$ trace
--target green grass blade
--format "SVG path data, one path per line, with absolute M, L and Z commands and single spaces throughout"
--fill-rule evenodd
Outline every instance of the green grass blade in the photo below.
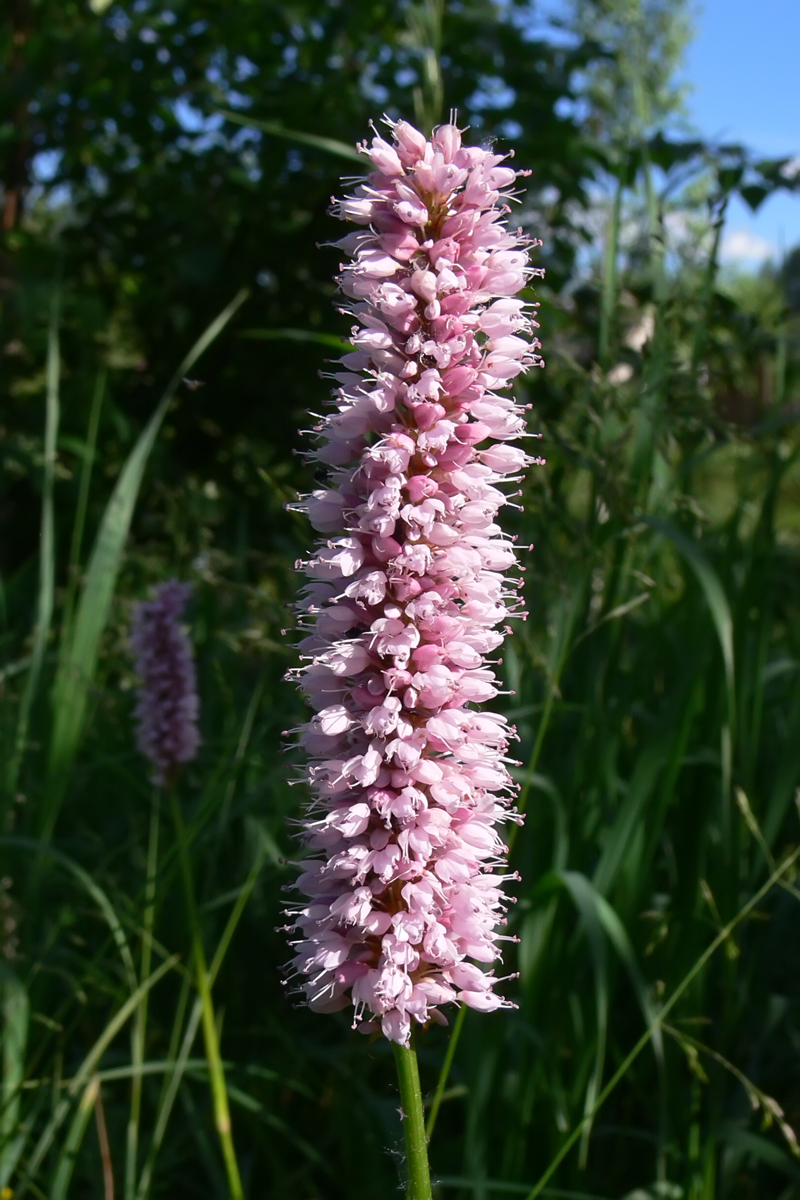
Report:
M 168 385 L 159 404 L 126 461 L 103 517 L 89 561 L 86 580 L 77 608 L 73 632 L 60 662 L 54 692 L 54 722 L 48 764 L 50 783 L 41 824 L 42 838 L 49 841 L 57 817 L 69 767 L 74 756 L 82 733 L 90 688 L 94 679 L 100 642 L 107 623 L 128 534 L 145 467 L 171 400 L 180 381 L 224 328 L 247 297 L 247 290 L 242 290 L 208 327 L 183 360 Z
M 523 991 L 529 996 L 536 985 L 536 975 L 549 941 L 557 907 L 557 897 L 554 896 L 544 907 L 535 906 L 522 918 L 519 929 L 520 942 L 518 950 L 517 961 Z M 551 869 L 558 872 L 565 868 L 569 857 L 569 838 L 568 815 L 562 797 L 551 779 L 535 772 L 527 780 L 530 786 L 550 801 L 552 813 L 551 823 L 553 840 L 550 862 Z M 523 777 L 518 772 L 511 772 L 518 781 Z
M 672 740 L 671 731 L 667 729 L 659 732 L 648 741 L 639 755 L 624 800 L 608 832 L 594 875 L 594 885 L 601 894 L 608 894 L 633 843 L 634 834 L 644 821 L 661 771 L 667 759 Z
M 263 1104 L 249 1094 L 234 1086 L 229 1086 L 229 1092 L 232 1100 L 247 1111 L 256 1115 L 266 1124 L 278 1132 L 281 1137 L 289 1140 L 311 1161 L 329 1176 L 334 1174 L 332 1165 L 325 1155 L 296 1132 L 291 1125 L 267 1110 Z
M 211 985 L 203 943 L 185 826 L 176 792 L 173 787 L 170 796 L 184 887 L 187 915 L 192 938 L 195 969 L 195 982 L 201 1003 L 204 1040 L 208 1065 L 215 1124 L 223 1157 L 231 1200 L 245 1200 L 232 1134 L 229 1101 L 225 1073 L 220 1051 L 219 1032 L 216 1021 Z
M 89 1081 L 79 1102 L 69 1131 L 59 1154 L 48 1200 L 65 1200 L 73 1174 L 76 1158 L 85 1135 L 87 1126 L 96 1102 L 100 1085 L 98 1078 L 94 1076 Z
M 132 1033 L 132 1059 L 133 1071 L 130 1110 L 126 1140 L 124 1187 L 124 1200 L 133 1200 L 138 1169 L 138 1155 L 143 1079 L 143 1069 L 146 1037 L 149 995 L 145 995 L 136 1015 Z M 158 868 L 158 849 L 160 814 L 160 792 L 155 788 L 152 794 L 147 856 L 142 945 L 141 952 L 141 978 L 146 978 L 150 972 L 156 896 L 156 880 Z
M 38 687 L 52 622 L 55 590 L 55 554 L 54 487 L 60 408 L 60 347 L 59 343 L 60 289 L 57 285 L 52 292 L 49 326 L 46 374 L 46 406 L 42 501 L 39 556 L 39 583 L 36 620 L 30 666 L 20 705 L 15 743 L 7 774 L 7 789 L 10 796 L 15 794 L 26 746 L 31 711 Z
M 219 108 L 216 113 L 237 124 L 250 128 L 258 129 L 268 134 L 313 147 L 360 164 L 366 172 L 366 159 L 351 145 L 335 139 L 285 128 L 280 121 L 260 120 L 245 114 Z
M 598 346 L 598 359 L 602 368 L 607 369 L 610 364 L 611 335 L 616 307 L 618 280 L 619 235 L 624 185 L 623 169 L 620 167 L 606 238 L 604 256 Z
M 71 623 L 71 616 L 77 584 L 81 550 L 88 506 L 89 494 L 102 406 L 105 393 L 106 379 L 106 370 L 100 370 L 96 380 L 86 437 L 84 457 L 82 461 L 77 504 L 70 550 L 69 569 L 69 593 L 65 608 L 64 626 L 67 630 Z
M 436 1176 L 436 1183 L 439 1188 L 452 1189 L 473 1189 L 479 1185 L 489 1192 L 499 1195 L 510 1195 L 528 1196 L 531 1184 L 513 1183 L 490 1179 L 476 1180 L 461 1176 Z M 593 1193 L 555 1188 L 547 1188 L 540 1194 L 551 1197 L 555 1200 L 610 1200 L 610 1198 L 597 1195 Z
M 107 895 L 87 871 L 66 854 L 42 842 L 31 839 L 10 835 L 0 838 L 0 845 L 6 845 L 50 858 L 66 869 L 80 884 L 95 903 L 108 925 L 122 960 L 128 987 L 135 990 L 138 982 L 132 955 L 122 924 Z
M 432 1100 L 426 1126 L 426 1136 L 429 1143 L 432 1138 L 449 1075 L 466 1018 L 467 1006 L 462 1004 L 457 1015 L 449 1041 L 448 1046 Z
M 194 1003 L 178 1054 L 170 1063 L 169 1069 L 165 1074 L 165 1085 L 151 1141 L 136 1193 L 136 1200 L 146 1200 L 150 1193 L 156 1161 L 177 1096 L 179 1088 L 190 1061 L 189 1056 L 200 1026 L 202 1014 L 202 1008 L 199 998 Z
M 20 1133 L 21 1087 L 23 1080 L 29 1024 L 29 1002 L 26 988 L 16 974 L 5 964 L 0 964 L 0 992 L 2 999 L 3 1082 L 0 1115 L 0 1192 L 7 1187 L 23 1149 L 25 1137 Z
M 583 609 L 587 578 L 583 576 L 569 588 L 568 597 L 559 597 L 553 607 L 550 620 L 554 631 L 549 650 L 547 668 L 548 676 L 545 702 L 530 759 L 527 766 L 517 804 L 518 812 L 525 814 L 531 782 L 535 776 L 545 737 L 549 727 L 555 700 L 559 693 L 561 677 L 573 645 L 575 627 L 579 616 Z M 510 854 L 516 839 L 519 826 L 513 825 L 509 831 L 507 841 Z
M 551 855 L 551 866 L 556 870 L 564 868 L 568 860 L 570 839 L 568 814 L 563 799 L 553 781 L 543 774 L 533 772 L 525 774 L 525 781 L 528 786 L 547 798 L 550 802 L 552 814 L 553 844 Z M 516 779 L 521 778 L 512 771 Z
M 50 1120 L 40 1136 L 26 1169 L 25 1175 L 14 1195 L 14 1200 L 20 1200 L 29 1191 L 39 1169 L 67 1115 L 73 1099 L 85 1086 L 94 1073 L 97 1065 L 112 1042 L 138 1008 L 144 995 L 179 961 L 179 956 L 174 955 L 158 967 L 149 978 L 140 984 L 116 1013 L 95 1042 L 66 1089 L 67 1095 L 57 1103 Z
M 420 81 L 412 90 L 415 119 L 418 128 L 429 135 L 442 118 L 444 95 L 444 84 L 441 57 L 443 19 L 445 10 L 445 0 L 423 0 L 422 3 L 410 5 L 407 10 L 405 32 L 401 36 L 404 43 L 413 50 L 419 64 Z
M 673 542 L 691 567 L 704 593 L 718 637 L 724 665 L 727 697 L 727 717 L 721 731 L 722 787 L 722 812 L 723 838 L 726 849 L 729 848 L 732 821 L 731 808 L 731 796 L 736 707 L 736 696 L 733 621 L 730 605 L 719 577 L 697 544 L 670 524 L 657 518 L 647 518 L 648 524 Z
M 800 857 L 800 848 L 796 848 L 773 872 L 765 882 L 739 910 L 695 961 L 658 1013 L 652 1026 L 646 1030 L 619 1066 L 598 1097 L 592 1112 L 583 1118 L 568 1136 L 542 1176 L 525 1200 L 535 1200 L 539 1195 L 546 1194 L 546 1186 L 563 1160 L 581 1136 L 586 1123 L 594 1118 L 604 1102 L 628 1072 L 632 1064 L 651 1040 L 655 1027 L 661 1026 L 669 1014 L 719 948 L 728 941 L 735 929 L 757 906 L 778 882 L 790 873 Z
M 800 739 L 791 736 L 786 742 L 776 766 L 771 789 L 762 823 L 763 835 L 768 845 L 772 848 L 796 793 L 800 776 Z M 800 729 L 800 675 L 793 688 L 787 714 L 787 729 L 794 730 Z
M 156 1161 L 181 1082 L 190 1061 L 189 1056 L 200 1026 L 202 1014 L 202 1007 L 199 997 L 194 1004 L 179 1051 L 165 1077 L 165 1086 L 159 1107 L 152 1139 L 136 1193 L 136 1200 L 146 1200 L 150 1193 Z M 208 983 L 212 987 L 219 972 L 239 921 L 243 913 L 265 861 L 272 851 L 268 838 L 262 837 L 252 865 L 240 894 L 227 922 L 208 970 Z
M 734 1150 L 753 1157 L 794 1180 L 796 1186 L 800 1183 L 800 1164 L 779 1146 L 760 1135 L 729 1122 L 724 1124 L 720 1131 L 720 1139 Z
M 733 620 L 729 603 L 720 579 L 702 551 L 696 543 L 664 520 L 647 517 L 647 524 L 673 542 L 691 567 L 701 586 L 710 610 L 721 648 L 729 696 L 732 705 L 735 683 Z M 735 709 L 731 707 L 731 718 Z
M 605 1057 L 608 1027 L 609 999 L 610 995 L 605 937 L 596 902 L 596 893 L 585 877 L 576 872 L 559 872 L 560 880 L 570 895 L 580 915 L 585 928 L 591 954 L 595 986 L 596 1032 L 595 1058 L 585 1095 L 584 1106 L 584 1121 L 579 1159 L 581 1168 L 585 1168 L 595 1105 L 601 1088 Z
M 647 986 L 639 968 L 634 951 L 624 925 L 614 909 L 586 876 L 574 871 L 562 871 L 558 874 L 576 902 L 579 894 L 582 898 L 582 905 L 579 909 L 583 914 L 583 907 L 593 906 L 599 923 L 627 971 L 638 1000 L 646 1025 L 652 1028 L 654 1049 L 657 1057 L 663 1060 L 663 1039 L 656 1021 L 656 1010 L 651 1001 Z

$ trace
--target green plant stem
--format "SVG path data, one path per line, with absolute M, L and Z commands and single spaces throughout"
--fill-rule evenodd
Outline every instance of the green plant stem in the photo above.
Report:
M 408 1178 L 407 1200 L 431 1200 L 432 1195 L 427 1150 L 427 1141 L 416 1052 L 412 1045 L 407 1048 L 393 1043 L 399 1081 Z
M 611 333 L 616 304 L 617 284 L 617 264 L 619 249 L 619 234 L 624 186 L 622 165 L 620 171 L 615 192 L 613 205 L 609 220 L 605 247 L 598 347 L 598 357 L 601 367 L 605 370 L 610 364 Z
M 466 1018 L 467 1006 L 462 1003 L 455 1021 L 435 1092 L 432 1100 L 426 1128 L 427 1142 L 431 1140 L 444 1094 L 449 1075 Z
M 99 1094 L 100 1083 L 96 1074 L 89 1081 L 78 1104 L 72 1123 L 58 1158 L 57 1166 L 52 1181 L 50 1193 L 51 1200 L 65 1200 L 73 1175 L 76 1159 Z
M 143 1070 L 149 993 L 145 994 L 136 1015 L 132 1038 L 132 1061 L 133 1073 L 131 1091 L 131 1105 L 127 1136 L 124 1192 L 125 1200 L 133 1200 L 136 1184 L 139 1125 L 140 1121 L 143 1077 Z M 152 799 L 149 831 L 141 961 L 141 978 L 146 979 L 150 973 L 152 950 L 152 938 L 154 923 L 159 831 L 160 793 L 154 789 Z
M 129 1019 L 138 1009 L 143 994 L 154 986 L 166 974 L 176 966 L 177 956 L 169 958 L 146 980 L 137 987 L 104 1028 L 68 1084 L 64 1088 L 64 1093 L 60 1099 L 60 1066 L 52 1079 L 53 1112 L 27 1161 L 24 1174 L 14 1191 L 14 1200 L 20 1200 L 32 1190 L 38 1191 L 34 1179 L 71 1107 L 73 1101 L 79 1092 L 86 1084 L 106 1051 Z
M 197 913 L 196 897 L 186 841 L 186 831 L 176 791 L 173 786 L 170 790 L 172 812 L 178 844 L 188 917 L 190 923 L 198 993 L 202 1009 L 202 1024 L 210 1078 L 215 1121 L 224 1160 L 231 1200 L 245 1200 L 232 1137 L 230 1111 L 224 1069 L 221 1058 L 209 976 Z

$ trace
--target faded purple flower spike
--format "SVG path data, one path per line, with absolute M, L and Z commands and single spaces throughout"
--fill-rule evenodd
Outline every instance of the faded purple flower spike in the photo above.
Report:
M 486 1012 L 510 1004 L 494 990 L 507 899 L 502 822 L 517 821 L 507 750 L 516 733 L 503 716 L 477 708 L 500 692 L 492 663 L 513 615 L 523 616 L 514 578 L 515 548 L 495 520 L 507 498 L 499 486 L 518 479 L 533 459 L 509 442 L 526 434 L 523 408 L 505 393 L 515 376 L 540 363 L 530 306 L 514 297 L 538 271 L 528 266 L 528 238 L 504 224 L 517 172 L 489 148 L 464 147 L 455 125 L 441 126 L 429 139 L 404 122 L 390 123 L 394 139 L 361 146 L 373 172 L 335 207 L 336 214 L 361 226 L 337 244 L 349 258 L 339 281 L 354 319 L 353 350 L 340 361 L 334 411 L 318 425 L 317 459 L 329 469 L 328 483 L 298 504 L 323 538 L 305 567 L 308 579 L 300 606 L 305 664 L 296 675 L 316 715 L 301 731 L 314 799 L 303 825 L 308 857 L 296 885 L 305 898 L 295 909 L 293 973 L 312 1008 L 325 1012 L 351 1007 L 355 1025 L 408 1047 L 412 1025 L 443 1019 L 439 1006 L 455 1001 Z
M 156 588 L 153 600 L 140 602 L 135 608 L 130 644 L 135 655 L 135 668 L 140 680 L 135 716 L 138 724 L 137 743 L 140 751 L 154 766 L 153 783 L 167 785 L 179 767 L 195 758 L 200 740 L 197 725 L 199 704 L 197 695 L 196 674 L 191 643 L 180 621 L 191 593 L 191 585 L 170 580 Z

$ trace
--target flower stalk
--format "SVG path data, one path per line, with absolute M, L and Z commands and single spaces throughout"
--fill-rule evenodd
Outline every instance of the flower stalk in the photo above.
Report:
M 131 1105 L 127 1130 L 124 1187 L 124 1200 L 134 1200 L 138 1159 L 139 1130 L 142 1104 L 143 1077 L 149 994 L 146 992 L 137 1011 L 132 1034 L 132 1063 L 134 1070 L 131 1092 Z M 156 881 L 158 866 L 158 851 L 160 816 L 160 789 L 153 789 L 149 830 L 143 919 L 140 978 L 145 981 L 150 976 L 156 901 Z
M 407 1200 L 430 1200 L 432 1196 L 423 1105 L 416 1052 L 413 1045 L 406 1047 L 395 1042 L 393 1046 L 399 1082 L 402 1120 L 406 1153 L 407 1181 Z

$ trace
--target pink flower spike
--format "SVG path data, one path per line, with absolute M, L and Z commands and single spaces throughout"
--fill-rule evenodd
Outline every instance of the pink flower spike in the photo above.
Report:
M 179 768 L 196 757 L 200 741 L 197 725 L 199 707 L 194 659 L 190 640 L 180 622 L 191 593 L 191 585 L 171 580 L 157 587 L 152 600 L 138 603 L 134 611 L 131 635 L 131 647 L 135 656 L 135 670 L 140 680 L 136 710 L 138 748 L 153 766 L 153 782 L 161 786 L 169 783 Z
M 295 887 L 303 899 L 291 909 L 294 957 L 289 971 L 312 1008 L 326 1013 L 351 1008 L 354 1027 L 408 1047 L 413 1026 L 443 1020 L 441 1005 L 460 1002 L 485 1012 L 511 1005 L 496 990 L 508 882 L 500 825 L 520 820 L 512 804 L 516 789 L 505 764 L 515 731 L 502 716 L 476 708 L 502 691 L 492 667 L 512 615 L 522 616 L 517 580 L 505 576 L 518 565 L 516 548 L 497 524 L 498 511 L 508 501 L 502 489 L 536 460 L 508 442 L 526 432 L 523 408 L 507 392 L 517 374 L 541 363 L 531 304 L 512 298 L 537 272 L 528 265 L 529 239 L 506 226 L 507 198 L 519 175 L 491 150 L 464 145 L 454 124 L 435 130 L 430 140 L 405 122 L 388 123 L 393 137 L 360 147 L 374 168 L 368 179 L 335 205 L 335 214 L 361 226 L 337 245 L 350 258 L 338 282 L 354 321 L 353 351 L 342 358 L 334 409 L 319 428 L 316 458 L 329 469 L 327 483 L 291 507 L 306 511 L 323 538 L 304 568 L 309 579 L 300 601 L 304 663 L 295 674 L 315 715 L 299 731 L 313 798 L 302 826 L 307 856 Z

